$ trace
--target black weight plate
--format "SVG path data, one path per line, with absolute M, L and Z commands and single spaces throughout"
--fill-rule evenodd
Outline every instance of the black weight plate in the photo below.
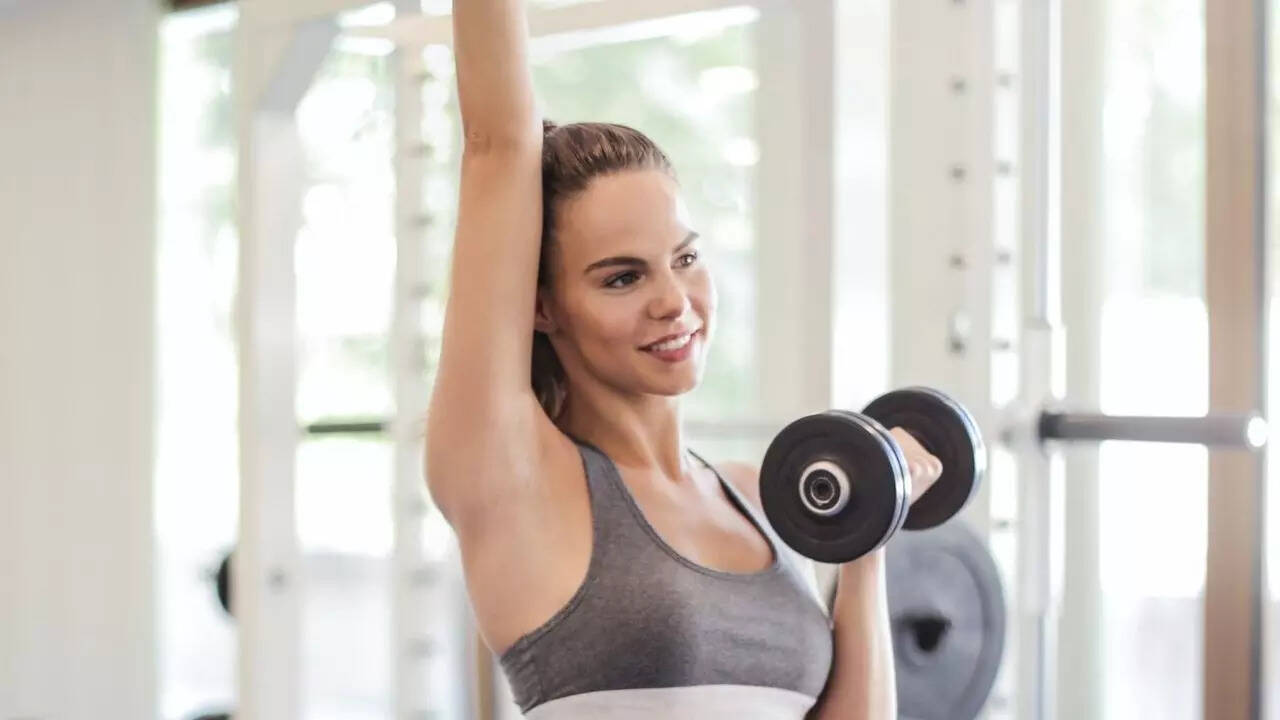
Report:
M 908 514 L 910 493 L 906 485 L 909 475 L 907 462 L 898 444 L 888 429 L 870 417 L 846 410 L 845 413 L 858 416 L 862 421 L 867 423 L 881 435 L 890 451 L 889 459 L 897 469 L 899 479 L 895 481 L 902 485 L 904 502 L 901 504 L 890 535 L 901 529 Z
M 905 485 L 909 476 L 908 465 L 899 445 L 888 429 L 872 418 L 850 410 L 833 410 L 844 414 L 854 416 L 874 429 L 885 441 L 886 445 L 890 450 L 889 459 L 894 466 L 898 468 L 899 475 L 904 486 L 903 490 L 904 502 L 900 505 L 898 514 L 892 527 L 891 536 L 902 528 L 908 514 L 909 506 L 909 493 Z
M 761 464 L 760 489 L 762 506 L 771 525 L 784 542 L 799 553 L 820 562 L 840 563 L 852 560 L 878 548 L 893 534 L 906 496 L 900 473 L 891 460 L 893 448 L 866 419 L 838 412 L 825 412 L 800 418 L 783 428 L 771 443 Z M 836 514 L 826 516 L 810 511 L 800 499 L 801 482 L 805 468 L 819 461 L 831 462 L 843 471 L 851 484 L 848 504 Z
M 994 684 L 1003 654 L 1006 628 L 1006 607 L 998 570 L 984 542 L 965 524 L 959 521 L 921 532 L 900 534 L 886 549 L 887 592 L 894 648 L 899 716 L 914 720 L 974 720 L 982 710 Z
M 884 438 L 887 444 L 892 450 L 891 457 L 900 474 L 899 483 L 902 487 L 904 500 L 899 509 L 899 514 L 893 529 L 894 533 L 902 529 L 908 516 L 910 507 L 910 476 L 908 463 L 897 442 L 888 429 L 873 419 L 867 417 L 866 419 L 875 426 Z
M 220 562 L 215 574 L 215 591 L 219 604 L 228 615 L 232 615 L 231 596 L 231 565 L 232 553 L 228 552 Z
M 974 495 L 985 477 L 987 459 L 985 445 L 975 420 L 962 405 L 942 392 L 931 388 L 916 386 L 890 392 L 873 400 L 863 412 L 887 428 L 902 427 L 919 441 L 924 448 L 939 459 L 943 466 L 943 473 L 936 483 L 910 507 L 904 527 L 911 530 L 930 528 L 941 524 L 957 514 Z

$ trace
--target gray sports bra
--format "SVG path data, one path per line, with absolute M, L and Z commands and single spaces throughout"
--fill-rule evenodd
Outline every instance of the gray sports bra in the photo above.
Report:
M 773 551 L 774 563 L 762 572 L 742 574 L 706 568 L 683 557 L 665 543 L 643 515 L 611 460 L 595 446 L 575 440 L 584 464 L 590 497 L 593 547 L 586 578 L 568 603 L 543 625 L 522 637 L 499 658 L 515 699 L 528 718 L 563 720 L 586 718 L 803 718 L 825 687 L 832 659 L 832 626 L 825 609 L 802 573 L 806 571 L 800 557 L 783 544 L 760 514 L 698 454 L 693 455 L 715 473 L 729 498 L 765 536 Z

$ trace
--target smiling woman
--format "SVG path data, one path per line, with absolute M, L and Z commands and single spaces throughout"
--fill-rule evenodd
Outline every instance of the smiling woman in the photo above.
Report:
M 635 327 L 636 302 L 644 302 L 648 296 L 634 292 L 638 284 L 661 277 L 655 268 L 672 263 L 680 277 L 699 281 L 698 307 L 705 309 L 707 300 L 714 302 L 714 289 L 705 270 L 680 252 L 697 237 L 679 214 L 674 170 L 668 157 L 646 135 L 626 126 L 603 123 L 580 123 L 561 127 L 544 120 L 542 237 L 538 271 L 538 299 L 532 363 L 532 384 L 540 405 L 551 419 L 559 421 L 567 398 L 565 362 L 581 366 L 599 360 L 598 371 L 628 366 L 608 350 L 615 347 L 641 347 L 706 326 L 705 319 L 680 328 L 684 309 L 681 298 L 674 327 L 670 318 L 650 321 L 655 327 Z M 570 329 L 594 329 L 602 344 L 596 349 L 581 346 Z M 672 235 L 683 238 L 670 253 L 664 252 Z M 595 299 L 603 292 L 614 298 L 605 303 Z M 620 266 L 628 268 L 625 273 L 610 272 Z M 648 255 L 656 257 L 651 269 Z M 679 256 L 673 264 L 666 256 Z
M 832 627 L 802 563 L 785 551 L 759 507 L 747 472 L 721 472 L 688 447 L 682 430 L 681 399 L 699 385 L 716 325 L 717 294 L 710 263 L 704 262 L 670 157 L 637 128 L 607 121 L 558 125 L 537 117 L 526 50 L 524 3 L 517 0 L 470 0 L 455 3 L 453 20 L 460 110 L 465 139 L 450 290 L 439 367 L 427 419 L 426 472 L 433 499 L 458 536 L 470 598 L 483 640 L 499 658 L 519 708 L 533 718 L 738 716 L 749 713 L 800 719 L 819 701 L 832 666 Z

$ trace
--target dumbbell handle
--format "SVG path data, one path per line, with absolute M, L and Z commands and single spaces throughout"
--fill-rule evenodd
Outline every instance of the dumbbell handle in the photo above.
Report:
M 1041 439 L 1076 441 L 1094 441 L 1115 440 L 1180 443 L 1252 450 L 1256 451 L 1266 444 L 1267 422 L 1257 414 L 1225 414 L 1194 417 L 1118 416 L 1098 414 L 1041 412 L 1038 427 Z

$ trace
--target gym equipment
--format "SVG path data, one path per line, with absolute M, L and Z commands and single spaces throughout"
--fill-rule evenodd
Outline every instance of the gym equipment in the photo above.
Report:
M 760 470 L 760 499 L 770 524 L 786 543 L 804 556 L 828 563 L 845 562 L 880 547 L 902 525 L 908 500 L 905 478 L 906 461 L 900 448 L 885 429 L 869 418 L 841 411 L 830 411 L 800 418 L 786 426 L 769 446 Z
M 961 521 L 902 536 L 886 548 L 886 575 L 890 622 L 894 647 L 899 717 L 914 720 L 972 720 L 979 716 L 991 692 L 1004 653 L 1006 610 L 1002 585 L 995 561 L 979 536 Z
M 232 552 L 228 551 L 219 564 L 214 577 L 215 589 L 219 604 L 229 616 L 233 616 L 231 604 L 231 566 Z
M 972 497 L 985 477 L 987 456 L 984 442 L 975 420 L 961 404 L 938 390 L 917 386 L 888 393 L 877 398 L 864 409 L 863 413 L 878 421 L 886 428 L 901 427 L 942 463 L 943 473 L 936 483 L 910 507 L 904 527 L 910 530 L 919 530 L 937 526 L 957 514 Z
M 912 386 L 878 397 L 861 413 L 836 409 L 801 418 L 787 425 L 771 442 L 760 469 L 760 500 L 771 525 L 788 545 L 806 557 L 826 563 L 844 563 L 880 548 L 899 528 L 920 529 L 937 526 L 957 513 L 971 498 L 985 475 L 986 449 L 974 419 L 958 402 L 938 390 Z M 943 475 L 913 506 L 909 506 L 907 461 L 889 428 L 902 427 L 943 463 Z

